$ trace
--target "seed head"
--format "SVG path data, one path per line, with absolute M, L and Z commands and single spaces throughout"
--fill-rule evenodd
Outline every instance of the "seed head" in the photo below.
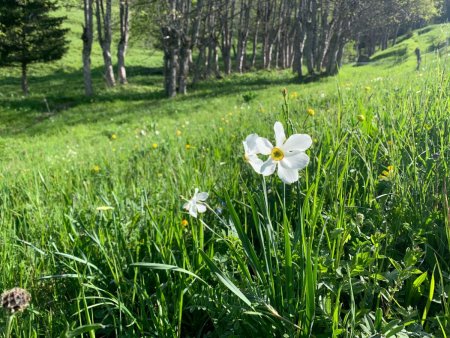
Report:
M 365 218 L 364 214 L 360 213 L 357 213 L 356 216 L 356 221 L 358 225 L 359 223 L 359 225 L 363 223 Z
M 18 311 L 22 311 L 26 309 L 30 304 L 31 296 L 27 290 L 17 287 L 10 290 L 4 291 L 1 295 L 1 303 L 3 308 L 7 311 L 14 313 Z

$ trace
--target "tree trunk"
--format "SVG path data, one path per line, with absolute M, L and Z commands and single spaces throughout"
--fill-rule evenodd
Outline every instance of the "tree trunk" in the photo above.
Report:
M 194 73 L 193 82 L 194 84 L 198 82 L 202 77 L 204 75 L 205 67 L 207 62 L 206 57 L 206 49 L 204 44 L 202 41 L 199 46 L 199 50 L 197 59 L 195 65 L 195 69 Z
M 28 80 L 27 75 L 27 65 L 26 63 L 22 63 L 21 66 L 22 73 L 21 82 L 23 94 L 26 96 L 28 96 L 29 92 Z
M 240 12 L 241 10 L 240 16 L 238 34 L 237 50 L 236 59 L 236 70 L 240 73 L 244 72 L 243 71 L 246 53 L 247 43 L 249 33 L 250 15 L 250 11 L 252 0 L 247 3 L 242 0 Z
M 93 90 L 91 70 L 91 61 L 90 57 L 92 49 L 93 37 L 93 0 L 84 0 L 84 22 L 82 38 L 83 44 L 82 56 L 83 64 L 84 87 L 86 96 L 93 96 Z
M 330 43 L 328 50 L 326 73 L 328 75 L 336 75 L 338 71 L 339 54 L 341 49 L 341 47 L 343 51 L 343 45 L 342 47 L 343 42 L 341 40 L 341 28 L 339 28 L 333 35 L 333 37 Z
M 256 64 L 257 51 L 257 47 L 259 30 L 260 21 L 261 20 L 257 19 L 255 27 L 255 30 L 253 38 L 252 49 L 251 68 L 254 68 Z
M 125 58 L 128 46 L 130 26 L 129 4 L 129 0 L 120 0 L 119 7 L 120 5 L 119 15 L 120 13 L 120 39 L 118 45 L 118 80 L 120 84 L 128 84 L 125 62 Z
M 165 88 L 165 92 L 168 97 L 175 97 L 177 92 L 177 75 L 179 67 L 179 53 L 180 45 L 179 36 L 175 29 L 168 27 L 162 27 L 161 29 L 164 39 L 163 38 L 164 43 L 163 47 L 164 51 L 164 66 Z
M 179 70 L 178 93 L 183 94 L 187 94 L 187 84 L 189 71 L 189 67 L 191 58 L 191 43 L 189 38 L 185 38 L 181 45 L 180 49 L 179 66 Z
M 111 20 L 112 5 L 111 4 L 112 0 L 106 0 L 106 10 L 103 1 L 105 0 L 96 0 L 96 11 L 98 34 L 99 42 L 102 49 L 102 54 L 103 56 L 105 73 L 104 75 L 107 86 L 111 87 L 115 86 L 115 80 L 111 52 L 112 31 Z
M 168 68 L 169 74 L 168 81 L 167 96 L 171 98 L 176 96 L 177 90 L 176 92 L 177 80 L 178 56 L 178 53 L 174 50 L 169 57 L 169 70 Z
M 305 42 L 304 53 L 305 61 L 309 76 L 310 75 L 314 75 L 314 57 L 315 41 L 316 37 L 315 34 L 316 16 L 316 12 L 317 4 L 315 0 L 308 0 L 308 8 L 305 14 L 306 16 L 305 20 L 306 38 Z
M 218 43 L 214 43 L 212 47 L 213 48 L 212 53 L 212 57 L 210 65 L 211 65 L 211 68 L 216 78 L 221 78 L 220 72 L 219 61 L 219 56 L 217 44 Z
M 221 18 L 222 33 L 221 46 L 222 57 L 224 64 L 224 71 L 227 75 L 231 74 L 232 67 L 231 58 L 231 52 L 233 37 L 233 22 L 235 11 L 235 0 L 225 0 L 225 4 Z
M 293 62 L 293 70 L 297 75 L 297 79 L 301 82 L 303 79 L 303 73 L 302 69 L 303 59 L 303 52 L 305 41 L 306 36 L 305 32 L 303 28 L 302 19 L 302 8 L 300 8 L 299 13 L 297 19 L 297 27 L 295 37 L 295 42 Z

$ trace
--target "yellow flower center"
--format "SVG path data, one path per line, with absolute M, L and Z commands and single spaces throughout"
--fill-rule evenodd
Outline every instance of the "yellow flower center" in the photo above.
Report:
M 245 162 L 249 162 L 249 156 L 246 154 L 244 154 L 243 158 Z
M 272 150 L 271 155 L 272 159 L 276 161 L 280 161 L 284 158 L 284 154 L 282 150 L 280 148 L 276 147 L 275 146 Z

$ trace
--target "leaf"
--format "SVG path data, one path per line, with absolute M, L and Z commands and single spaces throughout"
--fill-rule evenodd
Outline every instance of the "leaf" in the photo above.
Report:
M 243 248 L 247 256 L 252 267 L 257 274 L 260 281 L 265 281 L 264 277 L 264 273 L 254 248 L 245 232 L 240 220 L 228 194 L 229 193 L 225 193 L 225 198 L 228 209 L 239 238 L 241 240 Z M 251 204 L 253 213 L 257 213 L 256 208 L 250 194 L 249 193 L 249 197 Z
M 202 251 L 200 251 L 201 256 L 202 256 L 212 273 L 215 274 L 218 279 L 232 292 L 237 296 L 245 303 L 249 306 L 251 307 L 252 306 L 250 300 L 237 288 L 235 284 L 233 284 L 227 276 L 221 271 L 219 269 L 211 259 Z
M 89 325 L 84 325 L 77 328 L 73 330 L 69 331 L 65 333 L 65 337 L 68 338 L 77 337 L 85 333 L 98 330 L 98 329 L 102 329 L 107 327 L 106 326 L 102 324 L 87 324 Z
M 204 280 L 195 274 L 189 271 L 179 267 L 172 265 L 162 264 L 156 263 L 138 262 L 130 265 L 131 266 L 141 267 L 145 267 L 156 270 L 163 270 L 179 272 L 190 275 L 191 276 L 199 280 L 205 284 L 208 285 Z
M 423 326 L 427 317 L 431 303 L 433 299 L 434 294 L 435 284 L 434 272 L 435 268 L 434 268 L 432 273 L 431 278 L 429 289 L 429 293 L 427 301 L 422 317 L 422 323 L 421 321 L 422 326 Z
M 383 328 L 383 332 L 387 338 L 392 336 L 401 331 L 404 329 L 404 326 L 399 319 L 395 319 L 397 320 L 393 320 L 390 322 Z
M 422 283 L 427 279 L 427 272 L 425 271 L 419 276 L 415 279 L 412 286 L 408 296 L 408 302 L 412 302 L 412 301 L 419 293 L 419 288 Z

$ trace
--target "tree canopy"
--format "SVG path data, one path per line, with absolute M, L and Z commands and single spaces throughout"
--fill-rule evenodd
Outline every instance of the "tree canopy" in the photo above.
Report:
M 0 4 L 0 65 L 5 66 L 20 65 L 22 68 L 22 88 L 25 94 L 28 92 L 27 75 L 27 65 L 37 62 L 47 62 L 59 59 L 63 56 L 67 49 L 68 43 L 65 37 L 67 30 L 61 27 L 65 17 L 57 17 L 52 14 L 57 8 L 56 2 L 49 0 L 3 0 Z

